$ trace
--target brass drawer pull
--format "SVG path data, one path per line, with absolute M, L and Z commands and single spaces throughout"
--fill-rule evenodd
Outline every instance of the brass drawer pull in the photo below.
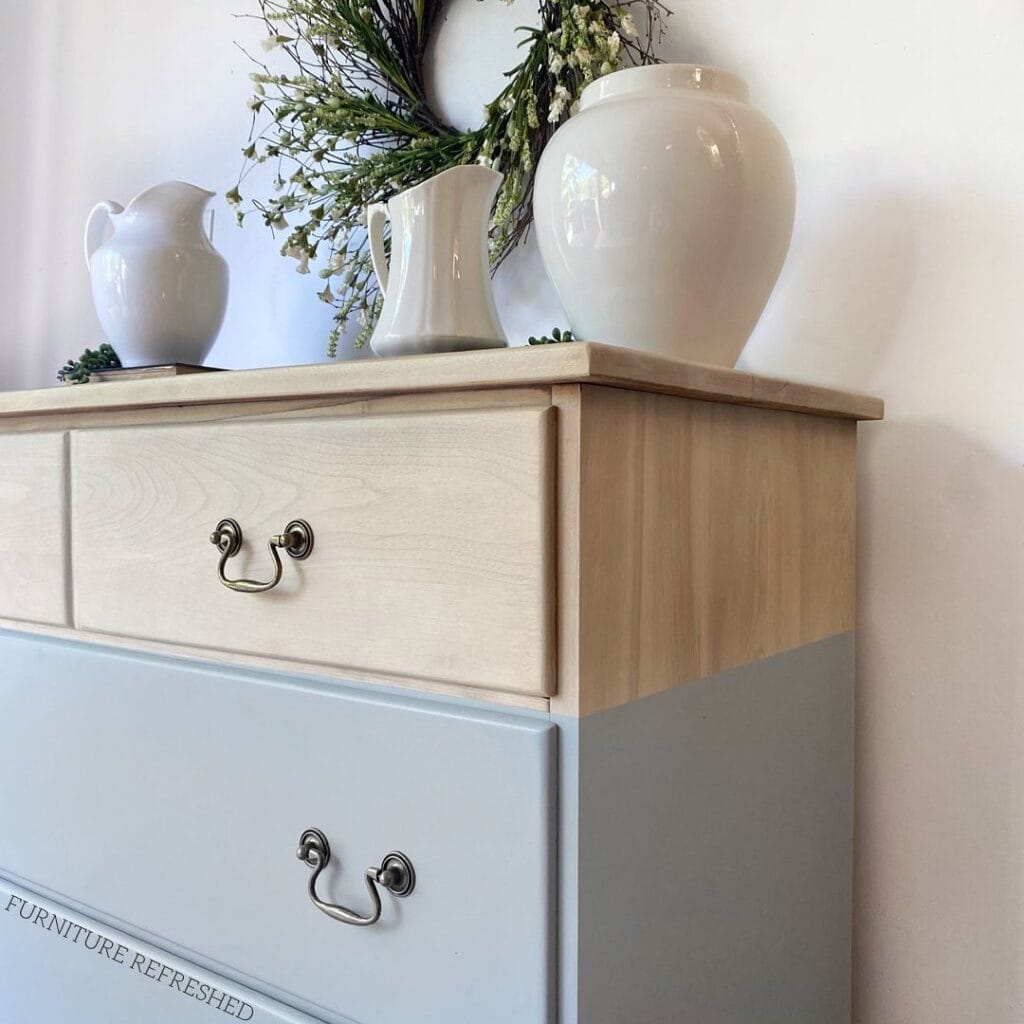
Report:
M 330 846 L 324 833 L 315 828 L 309 828 L 301 834 L 296 856 L 314 870 L 308 880 L 307 889 L 310 900 L 321 911 L 336 920 L 356 926 L 367 926 L 375 924 L 380 919 L 382 907 L 378 885 L 388 889 L 394 896 L 403 897 L 409 895 L 415 886 L 415 874 L 412 864 L 405 855 L 397 851 L 386 854 L 379 867 L 368 867 L 365 873 L 365 882 L 373 904 L 373 910 L 367 917 L 341 906 L 324 902 L 316 894 L 315 888 L 318 877 L 330 861 Z
M 305 520 L 294 520 L 288 523 L 282 534 L 273 536 L 269 539 L 269 548 L 275 567 L 274 578 L 266 582 L 247 579 L 228 579 L 225 574 L 227 560 L 237 554 L 242 544 L 242 530 L 235 520 L 227 518 L 220 521 L 209 539 L 221 553 L 218 568 L 219 579 L 224 586 L 235 591 L 245 593 L 259 593 L 271 590 L 281 581 L 283 571 L 279 549 L 283 549 L 295 560 L 305 559 L 312 551 L 314 539 L 311 527 Z

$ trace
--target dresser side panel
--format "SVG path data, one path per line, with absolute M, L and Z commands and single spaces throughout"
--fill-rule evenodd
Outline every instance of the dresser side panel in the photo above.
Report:
M 579 1023 L 584 1024 L 678 1024 L 681 1020 L 708 1024 L 850 1024 L 853 743 L 853 634 L 847 633 L 579 720 L 580 784 L 578 890 Z
M 856 424 L 847 421 L 593 386 L 581 388 L 579 531 L 579 693 L 575 703 L 560 697 L 552 704 L 557 712 L 589 714 L 852 629 L 854 618 Z

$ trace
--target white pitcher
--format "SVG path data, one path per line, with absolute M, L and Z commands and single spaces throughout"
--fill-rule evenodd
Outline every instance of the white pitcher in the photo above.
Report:
M 215 193 L 177 180 L 155 185 L 134 198 L 126 208 L 109 199 L 97 204 L 90 213 L 85 228 L 85 256 L 91 279 L 93 302 L 107 341 L 114 347 L 125 367 L 173 363 L 203 364 L 223 323 L 228 294 L 228 266 L 212 245 L 203 224 L 204 209 Z M 114 230 L 107 242 L 102 241 L 108 222 Z
M 488 255 L 488 227 L 490 212 L 503 175 L 479 164 L 453 167 L 392 198 L 388 203 L 369 206 L 367 226 L 373 266 L 384 295 L 383 309 L 370 341 L 373 352 L 382 356 L 499 347 L 508 345 L 494 303 Z M 384 223 L 391 216 L 391 266 L 387 261 L 384 245 Z

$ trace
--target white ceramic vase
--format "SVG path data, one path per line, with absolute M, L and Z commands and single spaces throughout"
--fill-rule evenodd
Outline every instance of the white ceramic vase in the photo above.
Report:
M 375 204 L 369 208 L 367 226 L 373 266 L 384 296 L 381 313 L 369 344 L 377 355 L 386 356 L 497 347 L 508 345 L 495 306 L 488 258 L 488 228 L 491 209 L 503 175 L 481 165 L 455 166 L 393 197 L 387 204 Z M 384 225 L 391 219 L 391 261 L 389 266 L 384 247 Z
M 556 132 L 539 160 L 534 195 L 535 220 L 541 256 L 578 338 L 616 344 L 699 362 L 733 366 L 764 308 L 781 269 L 790 242 L 794 212 L 794 178 L 788 147 L 770 120 L 747 104 L 747 88 L 737 76 L 715 68 L 680 64 L 630 68 L 599 78 L 582 92 L 579 111 Z
M 212 245 L 203 223 L 204 208 L 214 193 L 177 180 L 155 185 L 132 200 L 126 209 L 110 199 L 95 205 L 86 222 L 85 255 L 91 278 L 93 302 L 104 333 L 126 367 L 179 363 L 203 364 L 223 323 L 228 294 L 228 266 Z M 107 241 L 102 241 L 108 222 L 114 230 Z

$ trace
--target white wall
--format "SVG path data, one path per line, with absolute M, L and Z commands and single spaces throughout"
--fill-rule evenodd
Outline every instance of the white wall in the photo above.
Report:
M 856 1019 L 864 1024 L 1015 1024 L 1024 1018 L 1024 703 L 1024 547 L 1019 524 L 1024 503 L 1024 420 L 1019 395 L 1024 363 L 1024 15 L 1016 0 L 866 0 L 858 5 L 806 0 L 770 5 L 754 0 L 687 0 L 676 5 L 665 56 L 716 62 L 740 72 L 791 143 L 798 179 L 798 217 L 792 252 L 775 296 L 743 359 L 748 368 L 877 392 L 888 400 L 888 421 L 862 430 Z M 247 126 L 248 65 L 231 41 L 257 39 L 256 25 L 230 18 L 253 0 L 0 0 L 4 31 L 0 49 L 0 191 L 7 237 L 0 261 L 0 386 L 48 384 L 62 359 L 99 340 L 80 252 L 81 221 L 98 197 L 125 199 L 155 181 L 177 176 L 221 191 L 233 183 Z M 227 324 L 210 361 L 227 367 L 321 360 L 329 313 L 257 224 L 240 232 L 222 215 L 217 243 L 232 265 L 233 289 Z M 511 334 L 546 328 L 563 319 L 529 252 L 502 276 L 503 308 Z M 463 101 L 511 51 L 504 36 L 493 35 L 491 57 L 474 45 Z M 500 24 L 497 1 L 454 0 L 473 16 Z M 441 85 L 451 90 L 462 78 L 449 46 Z M 514 21 L 529 18 L 528 0 L 516 0 Z

